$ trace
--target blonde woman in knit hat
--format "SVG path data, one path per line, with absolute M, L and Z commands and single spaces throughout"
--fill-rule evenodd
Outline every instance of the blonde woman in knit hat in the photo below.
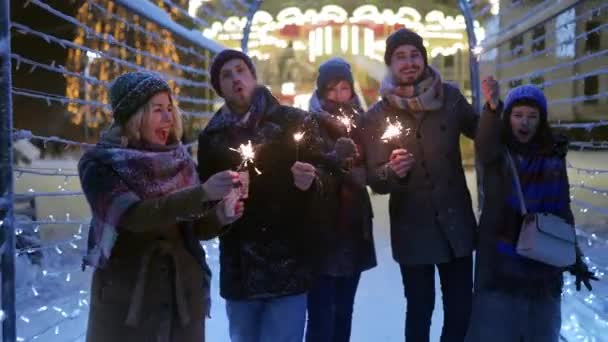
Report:
M 209 291 L 210 271 L 205 261 L 205 254 L 198 241 L 218 236 L 226 226 L 238 219 L 243 214 L 243 203 L 237 203 L 234 216 L 227 217 L 223 199 L 239 181 L 237 172 L 224 171 L 212 176 L 205 184 L 200 184 L 194 162 L 180 143 L 182 129 L 180 114 L 174 103 L 169 85 L 154 73 L 136 72 L 120 76 L 112 84 L 110 93 L 114 122 L 95 147 L 84 154 L 79 163 L 79 173 L 82 186 L 93 215 L 88 238 L 88 251 L 82 266 L 94 267 L 87 335 L 87 342 L 108 341 L 165 341 L 169 342 L 204 341 L 204 321 L 209 311 Z

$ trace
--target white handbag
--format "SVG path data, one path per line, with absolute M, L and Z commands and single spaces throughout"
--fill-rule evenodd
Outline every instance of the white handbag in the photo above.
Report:
M 513 159 L 507 150 L 507 157 L 516 185 L 521 211 L 524 217 L 516 248 L 517 253 L 522 256 L 550 265 L 558 267 L 567 267 L 573 265 L 576 260 L 576 236 L 574 227 L 558 216 L 548 213 L 528 213 L 526 208 L 523 194 L 517 170 Z

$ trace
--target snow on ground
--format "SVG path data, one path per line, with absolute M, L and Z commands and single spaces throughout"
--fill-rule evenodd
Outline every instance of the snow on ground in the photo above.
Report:
M 42 249 L 42 265 L 31 265 L 31 259 L 23 255 L 17 258 L 17 270 L 18 334 L 25 341 L 43 341 L 47 342 L 84 341 L 90 281 L 90 271 L 80 272 L 80 254 L 84 248 L 87 228 L 83 226 L 83 240 L 70 241 L 75 235 L 79 236 L 79 225 L 41 225 L 38 230 L 44 243 L 61 242 L 58 249 L 54 248 Z M 375 211 L 375 235 L 379 266 L 363 274 L 356 300 L 353 322 L 352 342 L 385 341 L 403 341 L 405 305 L 399 270 L 391 256 L 387 210 L 387 197 L 374 195 L 372 199 Z M 562 333 L 568 341 L 608 341 L 608 323 L 600 320 L 608 320 L 608 285 L 605 280 L 596 285 L 592 296 L 587 292 L 570 294 L 573 285 L 567 285 L 563 308 L 564 323 Z M 214 273 L 212 293 L 213 298 L 212 317 L 207 324 L 207 341 L 216 342 L 228 341 L 227 321 L 223 302 L 218 293 L 218 249 L 217 240 L 204 243 L 209 255 L 208 261 Z M 64 198 L 39 198 L 36 203 L 38 220 L 53 219 L 60 221 L 68 219 L 75 221 L 88 218 L 90 213 L 83 196 L 72 196 Z M 26 193 L 31 189 L 37 192 L 55 191 L 80 191 L 79 178 L 47 177 L 16 174 L 15 189 L 17 193 Z M 608 215 L 572 206 L 581 228 L 590 233 L 595 233 L 598 239 L 608 239 Z M 608 169 L 608 153 L 590 152 L 571 152 L 569 159 L 572 164 L 579 167 Z M 581 239 L 586 254 L 606 272 L 608 264 L 608 243 Z M 583 189 L 573 188 L 574 199 L 590 203 L 608 210 L 608 197 Z M 587 186 L 608 190 L 608 175 L 590 177 L 572 172 L 570 176 L 571 184 L 580 184 L 583 180 Z M 431 341 L 438 341 L 442 322 L 441 296 L 438 290 L 432 324 Z M 34 167 L 59 168 L 69 172 L 76 169 L 76 160 L 38 161 Z M 467 177 L 475 201 L 476 189 L 473 172 L 468 172 Z

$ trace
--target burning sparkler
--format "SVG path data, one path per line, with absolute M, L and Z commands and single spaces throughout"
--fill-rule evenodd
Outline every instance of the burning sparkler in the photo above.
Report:
M 293 136 L 296 146 L 296 161 L 300 160 L 299 159 L 299 144 L 300 142 L 303 138 L 305 134 L 304 132 L 296 132 Z
M 242 161 L 239 167 L 239 171 L 245 168 L 251 163 L 253 166 L 255 159 L 255 152 L 251 140 L 246 144 L 241 144 L 238 149 L 229 148 L 234 151 L 240 154 Z M 262 173 L 254 166 L 253 167 L 257 174 L 259 175 Z
M 392 123 L 389 118 L 386 118 L 387 125 L 388 124 L 386 129 L 381 137 L 381 140 L 386 143 L 392 140 L 401 136 L 403 129 L 401 122 L 397 121 L 395 122 L 397 123 Z
M 356 128 L 353 117 L 348 115 L 340 108 L 339 113 L 340 111 L 340 116 L 339 114 L 338 119 L 345 127 L 348 135 L 350 135 L 352 128 Z

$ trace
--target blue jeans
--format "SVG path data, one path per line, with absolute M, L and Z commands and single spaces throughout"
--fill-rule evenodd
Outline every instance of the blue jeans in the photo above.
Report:
M 465 342 L 483 342 L 487 341 L 498 342 L 558 342 L 561 325 L 561 298 L 528 298 L 503 292 L 493 291 L 489 292 L 479 292 L 474 295 L 473 310 L 470 325 Z
M 348 342 L 350 339 L 353 307 L 356 292 L 360 278 L 361 272 L 354 275 L 342 277 L 336 277 L 324 275 L 320 276 L 316 284 L 310 291 L 308 297 L 308 321 L 306 335 L 306 342 Z
M 226 306 L 229 323 L 229 331 L 231 342 L 301 342 L 303 338 L 305 322 L 307 298 L 306 294 L 255 300 L 244 300 L 240 301 L 228 300 Z
M 405 295 L 407 302 L 405 329 L 406 342 L 429 342 L 431 321 L 435 302 L 435 267 L 438 268 L 443 302 L 444 320 L 440 342 L 462 342 L 466 334 L 471 312 L 473 284 L 472 256 L 455 259 L 449 262 L 435 265 L 400 265 L 401 269 Z

